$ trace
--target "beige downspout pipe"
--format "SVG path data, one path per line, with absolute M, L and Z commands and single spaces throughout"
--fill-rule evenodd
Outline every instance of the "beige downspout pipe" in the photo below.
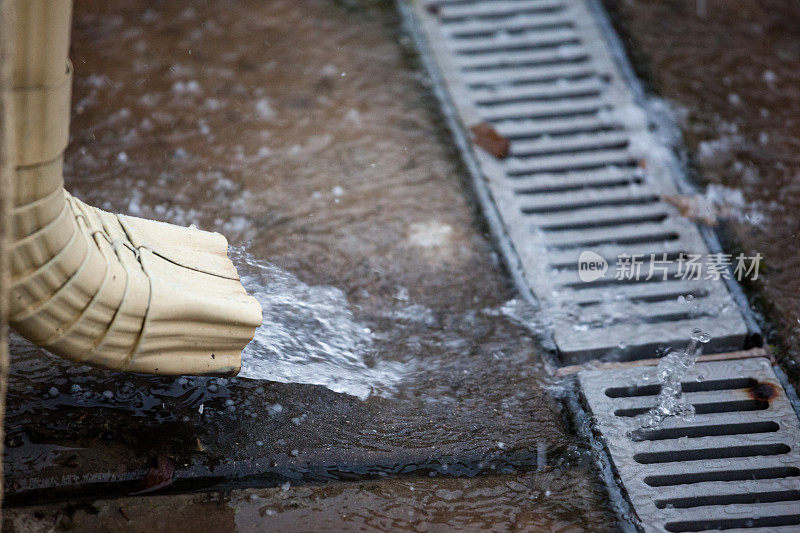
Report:
M 68 140 L 72 70 L 68 60 L 71 0 L 13 0 L 15 58 L 12 70 L 12 98 L 16 152 L 11 258 L 10 323 L 24 337 L 67 359 L 119 370 L 164 374 L 231 374 L 239 371 L 241 350 L 252 338 L 262 319 L 260 304 L 243 289 L 234 266 L 227 256 L 227 241 L 222 235 L 105 212 L 80 202 L 64 190 L 62 175 L 63 154 Z
M 10 0 L 0 0 L 0 455 L 2 455 L 5 436 L 5 426 L 4 422 L 8 367 L 7 319 L 8 315 L 8 283 L 10 279 L 9 265 L 10 245 L 10 228 L 14 174 L 11 150 L 13 144 L 11 140 L 10 86 L 11 63 L 10 48 L 10 25 L 7 16 Z M 0 486 L 3 486 L 3 464 L 0 460 Z M 0 490 L 0 506 L 2 503 L 2 490 Z M 0 524 L 2 524 L 2 515 L 0 511 Z

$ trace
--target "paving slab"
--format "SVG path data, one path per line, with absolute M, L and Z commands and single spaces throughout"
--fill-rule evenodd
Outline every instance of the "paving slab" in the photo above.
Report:
M 175 492 L 241 484 L 274 486 L 411 476 L 476 476 L 473 481 L 442 481 L 482 489 L 486 475 L 523 476 L 539 467 L 548 469 L 550 498 L 569 512 L 534 506 L 516 492 L 498 491 L 497 502 L 556 529 L 575 529 L 611 521 L 590 464 L 550 393 L 542 349 L 518 319 L 530 312 L 518 301 L 489 241 L 432 98 L 402 41 L 393 7 L 382 3 L 258 1 L 151 3 L 77 0 L 71 58 L 75 66 L 72 136 L 66 163 L 66 186 L 83 200 L 109 210 L 219 231 L 254 257 L 268 260 L 305 295 L 335 294 L 352 324 L 370 330 L 369 365 L 393 368 L 390 382 L 367 383 L 377 392 L 365 401 L 316 385 L 233 378 L 168 378 L 114 373 L 66 363 L 12 337 L 4 464 L 7 505 L 118 497 L 136 491 L 157 456 L 176 470 Z M 173 503 L 154 507 L 154 519 L 181 519 Z M 359 491 L 355 488 L 308 488 L 308 502 L 321 490 Z M 377 497 L 354 497 L 354 513 Z M 89 507 L 69 507 L 64 516 L 81 516 Z M 147 499 L 124 505 L 145 506 L 170 500 Z M 506 481 L 486 481 L 490 493 Z M 318 323 L 304 334 L 325 333 Z M 407 490 L 397 481 L 390 490 Z

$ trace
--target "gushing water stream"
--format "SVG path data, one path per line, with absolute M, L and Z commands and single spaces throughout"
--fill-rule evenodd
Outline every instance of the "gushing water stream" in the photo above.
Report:
M 256 259 L 242 248 L 231 248 L 230 254 L 237 266 L 244 288 L 261 303 L 263 314 L 263 322 L 256 332 L 253 341 L 243 350 L 240 377 L 289 383 L 300 383 L 322 385 L 334 391 L 354 395 L 363 400 L 372 394 L 387 395 L 393 390 L 401 375 L 399 363 L 378 362 L 370 367 L 365 360 L 373 348 L 372 331 L 355 320 L 343 291 L 329 286 L 310 286 L 277 266 Z
M 662 387 L 657 400 L 657 404 L 646 413 L 640 416 L 637 421 L 640 428 L 655 428 L 665 419 L 670 416 L 677 416 L 687 421 L 692 419 L 696 413 L 693 405 L 683 399 L 681 381 L 685 375 L 694 365 L 703 350 L 703 345 L 710 341 L 710 335 L 698 329 L 694 329 L 689 343 L 684 350 L 672 350 L 660 360 L 655 373 Z

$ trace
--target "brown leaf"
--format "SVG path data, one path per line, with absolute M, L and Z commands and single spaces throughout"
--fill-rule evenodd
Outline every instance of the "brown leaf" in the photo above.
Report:
M 473 135 L 473 142 L 498 159 L 504 159 L 509 155 L 510 145 L 510 141 L 498 133 L 490 124 L 484 123 L 471 126 L 470 130 Z
M 174 467 L 171 460 L 167 457 L 163 455 L 158 455 L 155 459 L 153 466 L 151 466 L 148 472 L 130 495 L 137 495 L 151 493 L 164 488 L 172 484 L 174 480 Z
M 667 202 L 677 208 L 681 215 L 691 220 L 714 228 L 718 225 L 717 216 L 717 210 L 700 196 L 686 195 L 664 195 L 662 198 Z

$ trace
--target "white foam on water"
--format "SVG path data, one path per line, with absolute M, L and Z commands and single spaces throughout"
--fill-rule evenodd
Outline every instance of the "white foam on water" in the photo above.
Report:
M 403 364 L 396 362 L 377 361 L 373 366 L 366 363 L 374 351 L 372 331 L 356 320 L 342 291 L 332 286 L 312 286 L 304 283 L 291 274 L 274 265 L 254 258 L 242 248 L 231 247 L 230 255 L 237 267 L 244 287 L 262 306 L 263 322 L 242 354 L 240 377 L 282 382 L 322 385 L 336 392 L 349 394 L 364 400 L 371 395 L 389 396 L 403 375 Z

